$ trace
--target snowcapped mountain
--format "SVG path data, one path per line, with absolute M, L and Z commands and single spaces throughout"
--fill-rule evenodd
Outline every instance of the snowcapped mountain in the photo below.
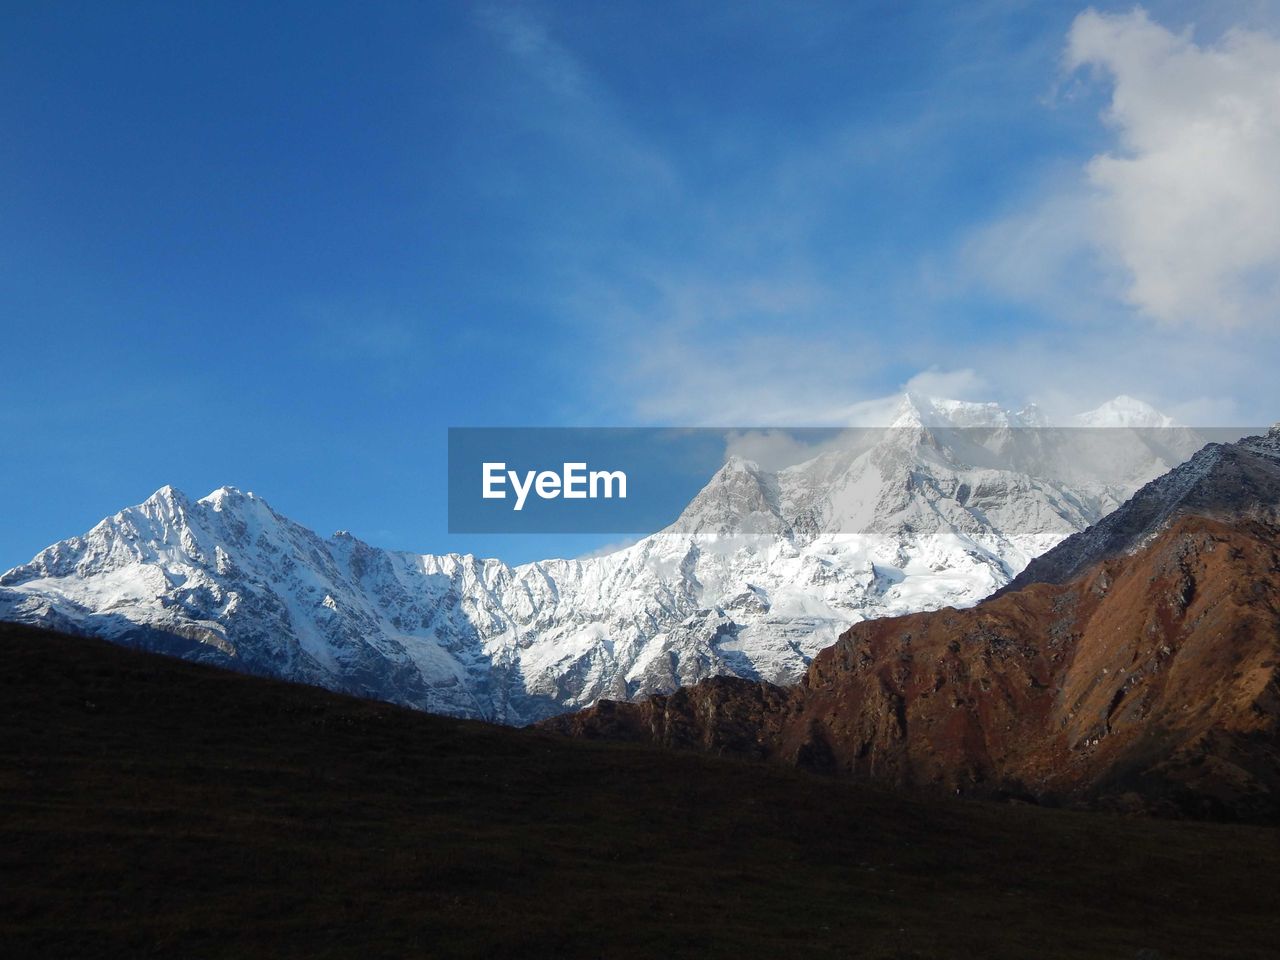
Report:
M 1039 412 L 907 395 L 886 429 L 850 431 L 816 449 L 809 460 L 775 472 L 732 456 L 671 526 L 609 556 L 516 565 L 465 555 L 420 555 L 379 549 L 341 532 L 326 539 L 280 515 L 259 497 L 226 486 L 196 501 L 169 487 L 0 576 L 0 619 L 41 624 L 449 714 L 524 724 L 601 698 L 638 698 L 723 673 L 789 683 L 801 676 L 812 656 L 857 620 L 975 602 L 1007 583 L 1036 556 L 1109 513 L 1142 484 L 1182 461 L 1201 445 L 1194 433 L 1172 428 L 1157 412 L 1124 397 L 1081 417 L 1076 425 L 1109 429 L 1050 429 Z
M 1184 429 L 1171 418 L 1142 401 L 1127 395 L 1120 395 L 1095 409 L 1071 418 L 1071 425 L 1083 427 Z

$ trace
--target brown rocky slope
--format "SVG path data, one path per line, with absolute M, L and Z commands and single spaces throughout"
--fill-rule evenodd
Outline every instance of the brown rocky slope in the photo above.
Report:
M 949 609 L 857 624 L 815 658 L 803 682 L 791 689 L 723 677 L 638 704 L 603 702 L 585 712 L 549 720 L 545 726 L 574 736 L 644 741 L 746 757 L 779 760 L 817 770 L 865 777 L 902 787 L 1179 815 L 1280 822 L 1280 529 L 1275 508 L 1280 496 L 1280 432 L 1208 449 L 1146 489 L 1109 519 L 1109 529 L 1067 541 L 1038 565 L 1062 583 L 1021 578 L 1015 589 L 966 610 Z

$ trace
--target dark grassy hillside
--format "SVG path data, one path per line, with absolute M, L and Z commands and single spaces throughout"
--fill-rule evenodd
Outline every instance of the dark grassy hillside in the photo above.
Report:
M 0 735 L 0 942 L 4 956 L 362 957 L 754 957 L 1265 958 L 1280 954 L 1280 834 L 1264 828 L 1140 820 L 991 804 L 914 800 L 789 769 L 458 722 L 18 627 L 0 626 L 3 660 Z

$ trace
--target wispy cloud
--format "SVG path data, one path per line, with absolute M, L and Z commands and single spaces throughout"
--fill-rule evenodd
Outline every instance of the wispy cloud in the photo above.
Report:
M 574 357 L 575 375 L 589 374 L 599 395 L 590 415 L 597 418 L 688 424 L 841 422 L 860 401 L 879 395 L 888 363 L 883 341 L 900 336 L 867 301 L 892 296 L 902 280 L 866 261 L 851 266 L 824 250 L 824 237 L 847 238 L 851 229 L 840 209 L 861 204 L 860 175 L 893 176 L 904 155 L 919 155 L 939 128 L 937 116 L 893 113 L 818 126 L 799 139 L 779 136 L 776 125 L 728 123 L 711 116 L 693 151 L 650 129 L 559 36 L 555 21 L 534 7 L 491 4 L 480 8 L 479 21 L 541 92 L 530 107 L 580 156 L 595 158 L 589 176 L 612 176 L 616 189 L 592 209 L 570 208 L 559 222 L 548 222 L 537 241 L 553 251 L 552 312 L 582 329 L 578 344 L 594 355 L 590 363 Z M 716 176 L 702 167 L 714 156 Z M 925 338 L 918 332 L 911 347 L 919 350 Z
M 698 147 L 714 142 L 718 177 L 688 166 L 690 154 L 645 125 L 533 7 L 481 7 L 480 21 L 540 92 L 544 124 L 592 161 L 591 172 L 626 186 L 547 224 L 538 240 L 554 250 L 554 279 L 546 308 L 579 332 L 572 373 L 595 389 L 591 405 L 567 399 L 566 419 L 687 424 L 847 424 L 880 414 L 886 392 L 903 388 L 964 399 L 1035 400 L 1059 414 L 1075 413 L 1121 392 L 1138 394 L 1194 423 L 1247 414 L 1270 403 L 1265 380 L 1280 293 L 1280 181 L 1267 173 L 1280 167 L 1280 44 L 1265 31 L 1230 29 L 1203 43 L 1162 26 L 1140 9 L 1120 16 L 1087 11 L 1022 51 L 1009 36 L 988 37 L 992 58 L 1014 56 L 1028 78 L 1056 44 L 1068 86 L 1108 102 L 1100 119 L 1062 119 L 1077 103 L 1064 95 L 1036 109 L 1084 139 L 1112 138 L 1089 159 L 1043 156 L 964 222 L 917 223 L 897 236 L 892 218 L 858 222 L 861 209 L 913 199 L 866 196 L 866 191 L 939 174 L 932 159 L 973 148 L 967 124 L 1010 108 L 1008 100 L 947 97 L 948 76 L 931 78 L 943 87 L 902 102 L 908 109 L 820 124 L 783 139 L 732 124 L 716 127 Z M 956 59 L 966 83 L 995 84 L 967 55 Z M 971 33 L 990 34 L 983 20 L 967 24 Z
M 568 143 L 576 159 L 590 164 L 596 176 L 616 178 L 612 184 L 630 182 L 646 184 L 649 189 L 671 190 L 674 171 L 668 158 L 624 118 L 608 85 L 556 36 L 552 21 L 536 5 L 494 1 L 477 5 L 474 18 L 530 82 L 518 121 Z M 609 203 L 627 207 L 641 197 L 617 190 Z
M 992 384 L 982 375 L 971 368 L 948 370 L 933 366 L 910 378 L 904 385 L 905 391 L 932 396 L 963 400 L 987 399 L 991 396 Z
M 485 3 L 476 7 L 478 20 L 499 39 L 510 53 L 517 57 L 548 89 L 560 96 L 585 101 L 592 99 L 592 84 L 578 60 L 561 44 L 552 37 L 545 23 L 536 17 L 529 7 L 508 3 Z

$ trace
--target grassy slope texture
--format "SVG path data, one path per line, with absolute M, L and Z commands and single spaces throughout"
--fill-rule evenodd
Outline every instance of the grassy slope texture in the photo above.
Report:
M 1280 955 L 1280 845 L 1272 828 L 1137 819 L 956 800 L 920 800 L 796 770 L 621 744 L 564 741 L 544 734 L 444 719 L 21 627 L 0 626 L 3 678 L 0 754 L 0 942 L 4 956 L 338 957 L 709 957 L 1260 958 Z

